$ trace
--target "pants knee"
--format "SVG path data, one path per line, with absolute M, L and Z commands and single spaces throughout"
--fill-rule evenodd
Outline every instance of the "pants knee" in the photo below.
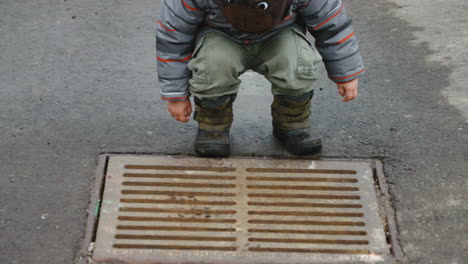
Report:
M 241 47 L 236 43 L 224 36 L 216 33 L 208 33 L 198 42 L 192 59 L 189 63 L 188 67 L 192 72 L 192 77 L 189 81 L 191 91 L 195 96 L 207 98 L 208 97 L 215 97 L 224 95 L 237 93 L 240 83 L 238 77 L 245 69 L 243 59 L 244 55 Z
M 242 60 L 243 55 L 241 50 L 237 43 L 234 42 L 226 37 L 216 33 L 209 33 L 201 39 L 196 48 L 192 59 L 189 63 L 188 68 L 192 71 L 194 80 L 198 80 L 202 82 L 212 82 L 218 79 L 235 79 L 244 69 L 244 64 Z

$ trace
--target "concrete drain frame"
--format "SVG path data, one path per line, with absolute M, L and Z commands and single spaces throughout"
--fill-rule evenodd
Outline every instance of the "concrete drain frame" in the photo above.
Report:
M 402 259 L 402 252 L 397 240 L 397 231 L 393 208 L 390 201 L 382 163 L 373 159 L 306 158 L 232 157 L 224 159 L 204 159 L 199 157 L 138 154 L 101 154 L 95 174 L 95 180 L 88 212 L 88 220 L 77 263 L 297 263 L 394 263 Z M 352 192 L 359 194 L 355 200 Z M 113 198 L 120 198 L 112 204 Z

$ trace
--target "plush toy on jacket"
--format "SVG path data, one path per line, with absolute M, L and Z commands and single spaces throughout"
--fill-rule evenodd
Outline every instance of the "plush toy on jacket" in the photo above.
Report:
M 316 66 L 321 56 L 331 80 L 337 83 L 338 91 L 344 98 L 345 102 L 352 100 L 357 96 L 358 78 L 364 71 L 357 41 L 350 19 L 341 0 L 163 0 L 157 27 L 157 49 L 158 71 L 162 99 L 167 101 L 168 110 L 175 119 L 182 122 L 187 122 L 192 111 L 189 95 L 193 95 L 196 108 L 194 118 L 199 124 L 195 145 L 195 152 L 202 156 L 229 156 L 229 132 L 233 118 L 232 106 L 240 84 L 239 76 L 247 70 L 251 69 L 265 76 L 270 82 L 274 100 L 271 107 L 273 122 L 273 133 L 293 154 L 312 154 L 321 150 L 322 144 L 320 136 L 310 130 L 310 108 L 313 91 L 312 83 L 317 79 Z M 315 45 L 311 45 L 305 35 L 308 30 L 315 39 Z

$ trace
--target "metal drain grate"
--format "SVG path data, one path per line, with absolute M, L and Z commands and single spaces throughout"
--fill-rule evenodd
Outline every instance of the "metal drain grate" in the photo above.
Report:
M 385 263 L 389 261 L 390 254 L 378 208 L 371 165 L 369 162 L 360 162 L 260 159 L 210 159 L 149 156 L 110 156 L 93 257 L 94 262 L 143 263 L 368 263 Z

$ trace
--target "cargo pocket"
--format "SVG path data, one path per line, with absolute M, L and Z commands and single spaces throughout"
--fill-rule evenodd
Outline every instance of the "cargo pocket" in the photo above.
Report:
M 203 84 L 210 83 L 211 79 L 208 70 L 208 62 L 205 56 L 205 52 L 203 48 L 206 40 L 209 36 L 209 34 L 206 34 L 198 39 L 195 46 L 194 50 L 192 54 L 192 57 L 188 64 L 188 68 L 192 73 L 192 77 L 190 81 L 192 83 L 199 83 Z
M 317 64 L 320 60 L 318 53 L 314 47 L 313 48 L 310 42 L 303 33 L 292 30 L 294 32 L 296 47 L 298 58 L 296 73 L 298 78 L 302 79 L 311 80 L 315 80 L 318 78 L 317 69 Z

